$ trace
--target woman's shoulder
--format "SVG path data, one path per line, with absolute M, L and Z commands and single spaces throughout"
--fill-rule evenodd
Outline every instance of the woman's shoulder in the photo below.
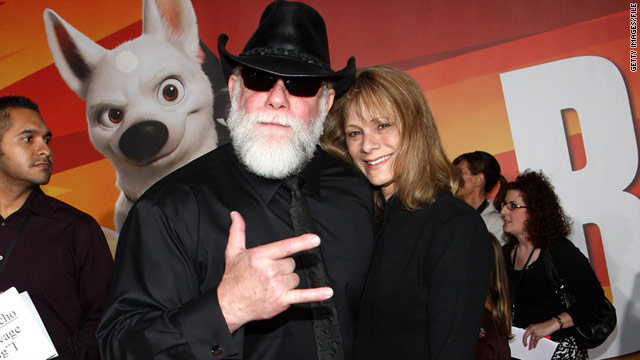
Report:
M 500 213 L 495 206 L 495 205 L 492 200 L 487 199 L 487 205 L 481 214 L 484 216 L 496 216 L 501 217 Z
M 575 245 L 572 241 L 567 238 L 563 237 L 554 240 L 548 248 L 552 255 L 556 256 L 560 256 L 570 254 L 581 253 L 579 249 Z
M 495 207 L 492 201 L 487 199 L 488 203 L 488 204 L 486 208 L 482 211 L 481 215 L 485 221 L 485 222 L 489 223 L 493 223 L 495 222 L 500 223 L 501 227 L 503 222 L 502 216 Z
M 560 268 L 573 267 L 578 268 L 588 266 L 589 261 L 586 255 L 570 240 L 566 238 L 559 238 L 550 245 L 548 249 L 554 261 Z

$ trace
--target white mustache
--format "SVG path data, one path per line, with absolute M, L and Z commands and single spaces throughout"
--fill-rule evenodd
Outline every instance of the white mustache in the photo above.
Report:
M 290 115 L 279 114 L 275 114 L 263 112 L 257 112 L 249 115 L 245 115 L 245 121 L 249 121 L 254 124 L 274 124 L 289 127 L 296 131 L 300 130 L 303 120 Z

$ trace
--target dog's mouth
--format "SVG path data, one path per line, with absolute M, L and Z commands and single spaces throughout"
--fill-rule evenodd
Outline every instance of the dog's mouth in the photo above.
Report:
M 157 160 L 158 155 L 167 142 L 169 135 L 168 128 L 162 122 L 154 120 L 146 120 L 132 126 L 123 133 L 118 144 L 120 150 L 127 158 L 140 165 L 147 165 Z

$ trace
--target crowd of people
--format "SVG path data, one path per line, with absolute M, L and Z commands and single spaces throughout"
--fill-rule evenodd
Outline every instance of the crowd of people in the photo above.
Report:
M 571 224 L 549 179 L 540 171 L 527 170 L 508 183 L 496 158 L 484 151 L 464 153 L 451 162 L 445 152 L 428 102 L 418 83 L 402 70 L 384 64 L 357 68 L 353 56 L 341 70 L 331 68 L 326 28 L 321 15 L 307 4 L 277 0 L 267 6 L 254 33 L 238 56 L 226 50 L 227 35 L 220 35 L 218 49 L 231 99 L 228 123 L 232 141 L 199 158 L 157 182 L 136 201 L 120 232 L 114 264 L 100 227 L 90 216 L 44 194 L 39 186 L 48 183 L 52 170 L 51 134 L 34 102 L 22 96 L 0 97 L 0 289 L 14 287 L 30 293 L 61 359 L 511 359 L 512 326 L 524 329 L 523 345 L 533 349 L 546 336 L 559 343 L 552 359 L 587 359 L 587 350 L 576 343 L 572 328 L 588 320 L 602 303 L 603 290 L 586 257 L 567 239 Z M 543 259 L 550 254 L 576 300 L 573 306 L 565 309 L 547 275 Z

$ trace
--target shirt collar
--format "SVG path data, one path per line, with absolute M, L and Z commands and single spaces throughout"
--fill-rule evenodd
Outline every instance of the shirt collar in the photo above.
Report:
M 55 218 L 55 211 L 51 208 L 50 204 L 47 200 L 47 195 L 43 192 L 39 186 L 35 186 L 20 211 L 24 209 L 28 209 L 34 213 L 39 215 L 48 217 Z
M 228 146 L 229 157 L 236 166 L 236 168 L 256 191 L 265 203 L 269 203 L 282 184 L 285 179 L 270 179 L 259 176 L 249 171 L 239 160 L 232 146 Z M 318 146 L 310 162 L 299 174 L 310 189 L 313 196 L 318 198 L 320 194 L 320 177 L 322 168 L 320 158 L 325 152 Z

